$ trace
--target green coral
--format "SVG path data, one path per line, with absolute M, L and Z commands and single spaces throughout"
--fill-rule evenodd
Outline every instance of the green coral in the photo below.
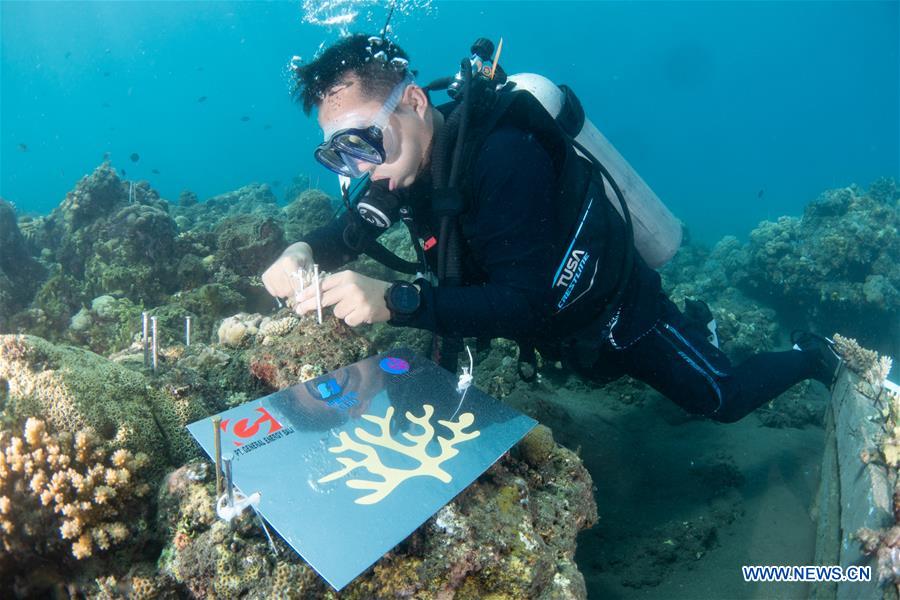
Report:
M 292 202 L 282 209 L 285 223 L 285 238 L 290 243 L 300 240 L 314 229 L 329 223 L 334 213 L 331 198 L 321 190 L 305 190 L 295 197 Z
M 68 340 L 99 354 L 106 355 L 129 347 L 132 343 L 136 333 L 140 331 L 142 307 L 134 304 L 126 298 L 114 298 L 108 294 L 92 299 L 90 308 L 82 308 L 71 320 L 66 336 Z
M 240 215 L 226 218 L 218 224 L 215 230 L 218 240 L 218 245 L 215 255 L 217 263 L 229 269 L 240 276 L 248 276 L 257 275 L 275 260 L 285 247 L 284 231 L 281 226 L 274 218 L 255 215 Z
M 80 431 L 92 432 L 111 445 L 146 454 L 151 458 L 150 473 L 158 476 L 166 465 L 179 462 L 196 455 L 195 447 L 184 429 L 184 414 L 193 415 L 196 411 L 182 409 L 177 400 L 152 386 L 147 378 L 86 350 L 67 346 L 57 346 L 38 337 L 26 335 L 2 335 L 0 339 L 0 378 L 9 390 L 7 400 L 2 408 L 7 414 L 21 417 L 36 416 L 46 420 L 54 429 L 76 433 Z

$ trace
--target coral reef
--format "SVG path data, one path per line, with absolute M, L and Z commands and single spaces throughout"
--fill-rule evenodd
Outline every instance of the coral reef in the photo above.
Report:
M 126 298 L 116 298 L 110 295 L 103 295 L 95 298 L 90 302 L 90 307 L 83 307 L 71 318 L 65 339 L 99 354 L 109 354 L 127 347 L 132 343 L 135 329 L 141 318 L 141 307 L 134 304 Z
M 371 343 L 340 320 L 330 316 L 319 326 L 315 317 L 309 314 L 297 318 L 286 308 L 270 318 L 263 318 L 256 314 L 248 324 L 250 326 L 241 333 L 240 325 L 234 325 L 226 333 L 232 336 L 240 335 L 240 344 L 252 343 L 244 355 L 251 373 L 271 389 L 282 389 L 362 359 L 371 354 Z M 253 323 L 259 323 L 255 332 Z
M 175 289 L 170 265 L 174 262 L 175 222 L 168 216 L 168 205 L 145 182 L 127 183 L 119 179 L 114 169 L 105 162 L 90 175 L 83 178 L 46 220 L 41 247 L 50 249 L 53 262 L 59 263 L 66 274 L 83 281 L 82 291 L 92 297 L 106 293 L 121 293 L 136 302 L 144 298 L 159 298 Z
M 37 337 L 25 335 L 1 335 L 0 340 L 0 383 L 5 390 L 2 407 L 4 419 L 14 419 L 35 416 L 44 420 L 55 430 L 72 434 L 88 432 L 111 446 L 149 455 L 148 476 L 159 476 L 166 465 L 177 464 L 197 455 L 197 451 L 184 428 L 187 418 L 206 411 L 206 406 L 191 406 L 193 398 L 177 399 L 150 385 L 148 378 L 93 353 L 79 348 L 55 345 Z
M 47 561 L 57 562 L 58 577 L 69 576 L 79 568 L 76 562 L 102 555 L 126 542 L 138 546 L 147 540 L 149 506 L 146 500 L 151 488 L 143 474 L 149 458 L 143 454 L 133 455 L 126 449 L 109 450 L 89 432 L 81 431 L 75 434 L 49 432 L 42 420 L 30 418 L 16 431 L 0 429 L 0 546 L 0 586 L 7 590 L 15 590 L 18 597 L 29 596 L 38 592 L 47 574 L 39 575 Z
M 282 228 L 275 218 L 256 215 L 240 215 L 226 218 L 218 223 L 214 231 L 218 241 L 215 256 L 215 264 L 226 268 L 240 276 L 258 275 L 276 259 L 286 245 Z
M 0 539 L 6 552 L 11 553 L 21 562 L 39 548 L 46 557 L 46 549 L 54 544 L 63 542 L 77 559 L 89 557 L 94 549 L 107 550 L 112 543 L 122 543 L 129 535 L 130 518 L 126 517 L 124 507 L 149 493 L 150 486 L 139 479 L 140 471 L 150 460 L 145 454 L 132 455 L 128 450 L 121 449 L 109 454 L 89 432 L 81 431 L 74 435 L 67 433 L 56 435 L 48 433 L 44 421 L 29 417 L 20 438 L 9 431 L 0 432 L 0 490 Z M 54 536 L 57 529 L 61 536 Z
M 861 347 L 855 339 L 834 334 L 835 350 L 841 355 L 848 367 L 858 374 L 871 388 L 867 395 L 877 394 L 891 369 L 892 361 L 889 356 L 879 356 L 877 352 Z
M 201 203 L 190 193 L 183 195 L 180 206 L 172 206 L 144 182 L 124 182 L 106 162 L 88 176 L 84 177 L 49 216 L 25 219 L 27 234 L 16 248 L 25 248 L 48 266 L 46 277 L 42 272 L 30 275 L 29 286 L 18 286 L 28 296 L 21 302 L 4 301 L 2 319 L 9 331 L 28 332 L 53 340 L 80 344 L 103 354 L 126 348 L 130 340 L 122 330 L 147 305 L 162 317 L 176 321 L 190 314 L 200 335 L 209 341 L 216 321 L 243 308 L 257 310 L 272 303 L 257 277 L 285 246 L 282 221 L 296 221 L 300 215 L 287 216 L 278 206 L 268 186 L 251 185 Z M 93 299 L 110 295 L 121 304 L 117 315 L 98 316 L 92 306 Z M 9 295 L 4 277 L 0 273 L 0 295 Z M 328 204 L 324 195 L 305 205 Z M 19 265 L 40 265 L 30 258 Z
M 328 223 L 335 212 L 329 196 L 319 190 L 309 189 L 298 193 L 294 196 L 290 196 L 292 200 L 283 210 L 285 225 L 285 237 L 289 244 L 300 240 L 312 230 Z
M 866 528 L 861 529 L 852 536 L 860 543 L 864 554 L 875 556 L 876 560 L 876 572 L 881 582 L 891 581 L 896 584 L 900 579 L 900 525 L 886 530 L 877 531 Z
M 12 314 L 26 306 L 31 300 L 40 282 L 45 277 L 44 268 L 30 254 L 16 221 L 15 210 L 10 203 L 0 198 L 0 333 L 8 330 L 8 320 Z
M 892 180 L 878 180 L 865 192 L 855 186 L 826 192 L 807 206 L 802 218 L 782 217 L 775 222 L 764 222 L 753 231 L 743 259 L 746 268 L 736 270 L 733 281 L 745 291 L 789 315 L 803 313 L 822 330 L 839 330 L 863 339 L 869 344 L 895 353 L 900 347 L 900 325 L 891 317 L 900 311 L 900 193 Z
M 244 313 L 239 313 L 223 320 L 218 329 L 218 343 L 233 348 L 239 348 L 252 339 L 259 331 L 259 325 L 263 319 L 262 315 L 257 314 L 251 315 Z
M 179 199 L 179 205 L 171 209 L 176 218 L 181 217 L 186 229 L 213 232 L 220 222 L 230 217 L 246 217 L 251 215 L 255 218 L 277 218 L 280 212 L 276 198 L 268 184 L 250 184 L 233 191 L 212 197 L 203 202 L 197 202 L 196 194 L 184 196 L 184 203 Z
M 522 444 L 532 449 L 507 454 L 461 494 L 370 569 L 337 594 L 278 538 L 278 557 L 273 556 L 255 521 L 246 514 L 230 527 L 214 518 L 212 507 L 214 484 L 208 468 L 192 463 L 170 474 L 159 492 L 159 519 L 169 541 L 160 562 L 162 574 L 179 582 L 195 597 L 243 595 L 248 598 L 307 598 L 440 597 L 585 598 L 584 580 L 573 564 L 575 535 L 597 521 L 591 481 L 581 462 L 571 452 L 555 445 L 548 430 L 526 437 Z
M 856 391 L 864 397 L 871 400 L 879 410 L 883 432 L 877 448 L 864 449 L 859 457 L 862 464 L 877 463 L 888 470 L 886 479 L 893 487 L 893 492 L 890 496 L 890 509 L 895 525 L 878 531 L 863 527 L 851 536 L 858 541 L 863 553 L 876 558 L 876 570 L 880 583 L 890 582 L 900 590 L 900 478 L 897 473 L 900 466 L 900 387 L 885 380 L 891 367 L 891 359 L 863 347 L 854 339 L 836 335 L 834 339 L 836 348 L 844 360 L 846 365 L 856 376 Z
M 596 520 L 590 480 L 577 455 L 558 447 L 549 428 L 539 426 L 474 484 L 339 595 L 335 593 L 279 539 L 280 556 L 273 557 L 254 520 L 242 517 L 230 528 L 213 516 L 210 469 L 196 462 L 172 472 L 155 498 L 140 495 L 142 481 L 155 485 L 163 474 L 200 454 L 184 428 L 187 423 L 359 360 L 374 351 L 401 345 L 429 353 L 430 333 L 378 324 L 353 330 L 327 313 L 323 325 L 275 306 L 257 277 L 285 247 L 331 219 L 336 204 L 305 177 L 294 178 L 281 207 L 268 185 L 253 184 L 203 201 L 188 190 L 170 204 L 145 182 L 127 182 L 105 163 L 81 180 L 49 217 L 16 217 L 11 205 L 0 200 L 0 330 L 32 334 L 0 337 L 0 496 L 0 538 L 12 558 L 0 555 L 0 571 L 28 555 L 75 564 L 84 570 L 50 577 L 87 597 L 425 597 L 585 597 L 584 582 L 573 561 L 575 534 Z M 803 217 L 761 223 L 746 244 L 727 236 L 711 249 L 688 243 L 662 272 L 666 289 L 677 304 L 694 297 L 708 302 L 717 321 L 722 348 L 734 361 L 780 345 L 781 323 L 847 333 L 879 348 L 900 351 L 900 303 L 900 195 L 892 180 L 878 180 L 865 192 L 855 187 L 827 192 L 807 207 Z M 717 544 L 717 526 L 736 514 L 729 494 L 740 485 L 726 460 L 698 466 L 699 484 L 719 491 L 710 501 L 713 518 L 650 532 L 625 579 L 628 585 L 650 585 L 674 565 L 684 565 Z M 585 393 L 601 384 L 580 380 L 555 364 L 533 383 L 524 383 L 516 372 L 517 346 L 508 340 L 496 340 L 476 357 L 476 386 L 556 426 L 564 443 L 573 417 L 541 396 L 547 385 Z M 849 339 L 835 336 L 838 348 L 867 394 L 886 408 L 885 440 L 867 458 L 895 468 L 900 462 L 900 399 L 880 386 L 890 365 Z M 821 406 L 804 383 L 757 412 L 764 426 L 797 427 L 821 423 Z M 138 334 L 144 309 L 159 318 L 160 371 L 145 369 Z M 890 572 L 900 536 L 890 529 L 859 534 Z M 649 388 L 625 378 L 606 386 L 619 403 L 644 403 Z M 414 260 L 406 229 L 399 224 L 381 236 L 379 242 L 408 260 Z M 345 267 L 385 281 L 399 276 L 364 255 Z M 92 562 L 140 544 L 147 548 L 127 565 Z M 193 317 L 193 344 L 183 345 L 184 316 Z M 165 537 L 165 551 L 145 542 L 159 532 Z M 612 539 L 604 562 L 619 568 Z M 156 509 L 157 523 L 142 521 Z M 45 592 L 19 582 L 19 590 Z

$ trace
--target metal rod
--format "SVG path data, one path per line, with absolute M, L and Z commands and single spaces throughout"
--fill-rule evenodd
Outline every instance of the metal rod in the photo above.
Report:
M 145 311 L 142 314 L 142 336 L 143 358 L 144 367 L 147 367 L 149 363 L 148 326 L 149 313 Z
M 192 316 L 186 316 L 185 319 L 186 342 L 186 346 L 190 346 L 191 340 L 191 322 Z
M 220 416 L 214 416 L 212 420 L 214 431 L 215 461 L 216 481 L 216 496 L 217 502 L 222 494 L 222 464 L 221 441 L 221 436 L 220 429 L 222 420 Z
M 227 496 L 227 503 L 228 507 L 234 507 L 234 492 L 232 470 L 232 458 L 229 456 L 222 459 L 225 475 L 225 484 Z
M 321 291 L 319 279 L 319 271 L 318 264 L 314 264 L 314 281 L 316 298 L 317 316 L 317 320 L 318 324 L 322 324 L 322 304 Z
M 158 366 L 158 319 L 155 315 L 151 317 L 152 339 L 152 365 L 153 371 L 156 371 Z

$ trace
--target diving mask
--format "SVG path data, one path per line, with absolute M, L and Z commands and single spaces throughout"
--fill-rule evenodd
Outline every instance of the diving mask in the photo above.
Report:
M 329 126 L 325 131 L 325 141 L 317 147 L 314 154 L 317 161 L 330 170 L 340 175 L 355 178 L 361 177 L 366 173 L 367 165 L 380 165 L 386 161 L 388 152 L 395 146 L 395 141 L 387 126 L 390 117 L 398 105 L 407 86 L 413 83 L 412 77 L 408 75 L 401 82 L 397 84 L 370 124 L 359 124 L 356 115 L 351 113 L 334 124 L 338 127 Z M 350 127 L 339 127 L 356 120 L 358 125 Z

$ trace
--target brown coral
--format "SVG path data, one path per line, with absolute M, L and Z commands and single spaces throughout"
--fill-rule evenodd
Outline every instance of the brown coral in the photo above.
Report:
M 57 434 L 48 432 L 43 420 L 28 418 L 19 437 L 9 430 L 0 431 L 0 541 L 9 561 L 22 564 L 35 554 L 46 557 L 67 549 L 78 560 L 126 541 L 139 519 L 134 518 L 142 509 L 142 499 L 151 490 L 141 477 L 149 458 L 141 453 L 133 455 L 126 449 L 117 449 L 111 453 L 99 444 L 95 436 L 87 432 Z
M 841 336 L 839 333 L 834 335 L 835 348 L 845 361 L 848 367 L 859 375 L 874 388 L 879 389 L 890 371 L 892 364 L 891 358 L 885 356 L 879 357 L 878 353 L 861 347 L 855 339 Z

